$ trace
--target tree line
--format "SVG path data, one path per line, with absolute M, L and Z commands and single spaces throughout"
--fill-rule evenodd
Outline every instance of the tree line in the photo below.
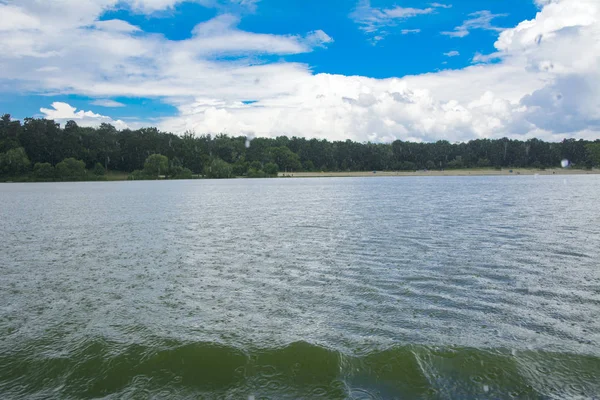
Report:
M 194 174 L 218 178 L 239 176 L 260 177 L 275 175 L 279 172 L 318 171 L 398 171 L 473 168 L 546 168 L 559 167 L 562 159 L 568 159 L 573 168 L 591 168 L 600 166 L 600 140 L 593 141 L 566 139 L 561 142 L 546 142 L 536 139 L 524 141 L 507 139 L 479 139 L 461 143 L 451 143 L 445 140 L 429 143 L 419 143 L 397 140 L 390 144 L 319 140 L 295 137 L 257 138 L 250 140 L 244 136 L 212 135 L 196 135 L 190 132 L 178 135 L 151 128 L 118 130 L 110 124 L 103 124 L 96 128 L 78 126 L 76 122 L 70 120 L 62 127 L 53 120 L 27 118 L 22 121 L 14 120 L 7 114 L 0 119 L 0 175 L 4 177 L 28 175 L 41 179 L 89 176 L 102 177 L 107 170 L 127 172 L 134 180 L 162 176 L 187 178 Z

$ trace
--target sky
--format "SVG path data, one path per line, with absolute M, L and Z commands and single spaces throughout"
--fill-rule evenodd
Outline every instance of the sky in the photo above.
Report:
M 0 0 L 0 114 L 9 113 L 14 118 L 36 117 L 52 119 L 62 124 L 72 119 L 82 127 L 110 123 L 121 129 L 155 126 L 164 131 L 275 137 L 281 135 L 365 142 L 416 141 L 466 141 L 479 138 L 537 138 L 554 141 L 570 138 L 599 139 L 600 131 L 600 0 L 449 0 L 445 1 L 381 0 Z

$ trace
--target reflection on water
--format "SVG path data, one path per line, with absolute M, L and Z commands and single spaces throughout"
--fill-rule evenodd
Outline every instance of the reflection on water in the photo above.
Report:
M 195 396 L 243 398 L 256 397 L 394 398 L 399 397 L 445 398 L 454 396 L 539 398 L 592 397 L 600 392 L 600 253 L 600 179 L 594 176 L 555 177 L 445 177 L 34 184 L 1 185 L 3 250 L 0 254 L 0 392 L 6 397 Z

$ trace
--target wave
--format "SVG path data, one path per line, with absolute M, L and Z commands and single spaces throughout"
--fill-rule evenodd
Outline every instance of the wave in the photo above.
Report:
M 38 351 L 44 347 L 34 346 L 0 356 L 0 394 L 2 398 L 96 398 L 149 397 L 262 399 L 267 398 L 387 399 L 406 398 L 438 399 L 443 398 L 597 398 L 600 394 L 600 358 L 592 356 L 536 351 L 520 351 L 408 345 L 359 355 L 351 355 L 303 342 L 297 342 L 281 348 L 246 350 L 214 343 L 185 343 L 164 340 L 145 345 L 121 345 L 98 339 L 84 342 L 64 353 Z

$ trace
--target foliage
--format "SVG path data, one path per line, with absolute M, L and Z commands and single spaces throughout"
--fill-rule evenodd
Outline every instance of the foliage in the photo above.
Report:
M 191 170 L 180 166 L 176 166 L 171 168 L 169 171 L 169 178 L 172 179 L 191 179 L 193 178 L 193 174 Z
M 21 125 L 19 121 L 12 121 L 9 114 L 4 114 L 0 120 L 0 153 L 3 153 L 15 148 L 21 147 L 19 141 L 19 137 L 21 133 L 22 129 Z
M 0 174 L 8 176 L 16 176 L 24 174 L 30 167 L 30 161 L 25 151 L 22 147 L 12 149 L 0 154 Z
M 413 171 L 417 169 L 416 165 L 414 162 L 408 161 L 404 161 L 400 163 L 399 162 L 398 168 L 399 170 L 406 171 Z
M 240 160 L 233 165 L 233 172 L 234 176 L 242 176 L 247 175 L 249 168 L 249 164 L 246 162 Z
M 507 139 L 478 139 L 463 143 L 451 143 L 443 140 L 430 143 L 416 143 L 397 140 L 390 144 L 319 140 L 295 137 L 255 138 L 246 149 L 246 136 L 233 137 L 225 135 L 196 135 L 188 131 L 181 136 L 151 128 L 118 131 L 113 125 L 103 124 L 97 128 L 81 127 L 71 120 L 62 127 L 51 120 L 28 118 L 21 122 L 4 115 L 0 120 L 0 175 L 7 177 L 11 174 L 28 174 L 31 163 L 46 163 L 56 165 L 69 158 L 83 161 L 86 167 L 94 172 L 98 163 L 112 171 L 144 171 L 133 174 L 136 178 L 179 177 L 186 168 L 196 174 L 204 173 L 209 177 L 260 176 L 263 171 L 275 176 L 268 164 L 276 164 L 279 171 L 369 171 L 468 168 L 559 168 L 562 159 L 568 159 L 574 168 L 600 167 L 600 141 L 566 139 L 559 143 L 545 142 L 535 139 L 524 141 Z M 78 166 L 76 174 L 62 167 L 55 179 L 81 179 L 82 170 Z M 86 178 L 96 177 L 96 173 L 89 173 Z M 61 175 L 68 172 L 68 178 Z
M 305 171 L 310 172 L 315 171 L 315 167 L 313 162 L 311 160 L 307 160 L 304 162 L 304 166 L 303 168 Z
M 279 169 L 278 165 L 274 163 L 266 163 L 263 169 L 266 175 L 271 176 L 277 176 Z
M 55 176 L 55 170 L 53 166 L 49 163 L 35 163 L 33 170 L 33 175 L 36 179 L 41 180 L 47 181 L 48 180 L 52 180 Z
M 302 165 L 299 157 L 296 153 L 292 152 L 289 148 L 284 146 L 280 146 L 272 149 L 271 152 L 273 162 L 283 171 L 297 171 L 302 169 Z
M 145 171 L 141 170 L 135 170 L 128 176 L 128 180 L 146 180 L 157 179 L 154 177 L 152 177 L 146 174 Z
M 598 167 L 600 167 L 600 140 L 596 141 L 597 142 L 587 144 L 586 147 L 586 153 L 587 157 L 590 162 L 591 166 Z
M 233 170 L 232 166 L 228 163 L 219 158 L 213 158 L 211 162 L 205 167 L 204 174 L 207 178 L 214 179 L 222 179 L 229 178 L 233 177 Z
M 97 162 L 94 167 L 93 172 L 94 175 L 99 176 L 104 176 L 106 175 L 106 171 L 104 167 L 98 162 Z
M 462 156 L 457 156 L 454 160 L 450 161 L 447 166 L 450 169 L 459 169 L 464 167 L 464 164 L 462 160 Z
M 81 180 L 85 179 L 87 171 L 86 171 L 84 162 L 71 157 L 65 159 L 56 165 L 56 175 L 59 179 L 64 180 Z
M 164 156 L 160 154 L 153 154 L 146 158 L 144 165 L 144 173 L 149 176 L 157 178 L 162 175 L 166 175 L 168 171 L 169 162 L 168 157 Z
M 257 170 L 253 168 L 251 168 L 248 170 L 247 177 L 250 178 L 265 178 L 269 176 L 262 170 Z

